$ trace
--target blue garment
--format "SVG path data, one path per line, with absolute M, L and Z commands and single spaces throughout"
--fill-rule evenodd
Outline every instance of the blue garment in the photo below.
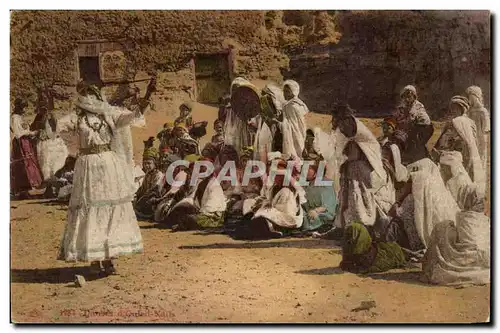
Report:
M 333 186 L 318 186 L 310 185 L 304 187 L 307 202 L 303 204 L 304 214 L 304 220 L 302 230 L 309 231 L 315 230 L 325 224 L 332 224 L 337 206 L 337 198 Z M 308 214 L 310 210 L 315 209 L 320 207 L 323 207 L 327 209 L 323 212 L 319 213 L 317 217 L 311 219 Z

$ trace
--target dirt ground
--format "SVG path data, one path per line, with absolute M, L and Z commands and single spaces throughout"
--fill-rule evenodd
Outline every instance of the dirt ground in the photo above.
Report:
M 174 233 L 147 222 L 140 222 L 145 249 L 145 253 L 120 258 L 117 265 L 121 275 L 92 280 L 85 265 L 55 261 L 65 223 L 66 207 L 42 200 L 11 202 L 11 317 L 13 322 L 47 322 L 51 323 L 78 322 L 173 322 L 177 323 L 198 322 L 224 322 L 245 323 L 252 322 L 317 323 L 408 322 L 485 322 L 489 316 L 490 285 L 461 288 L 431 286 L 420 282 L 420 266 L 368 276 L 361 276 L 341 272 L 338 267 L 341 258 L 340 249 L 333 241 L 292 238 L 258 242 L 235 241 L 224 235 L 196 232 Z M 144 140 L 157 132 L 173 112 L 153 112 L 147 116 L 148 128 L 133 130 L 136 158 L 140 161 Z M 195 121 L 209 120 L 210 131 L 216 114 L 216 108 L 196 105 L 193 117 Z M 329 129 L 329 116 L 310 114 L 307 123 Z M 74 274 L 85 275 L 89 279 L 82 289 L 74 286 Z M 376 306 L 368 310 L 352 311 L 364 301 L 374 301 Z M 366 120 L 372 130 L 377 121 Z M 211 132 L 204 139 L 209 141 Z

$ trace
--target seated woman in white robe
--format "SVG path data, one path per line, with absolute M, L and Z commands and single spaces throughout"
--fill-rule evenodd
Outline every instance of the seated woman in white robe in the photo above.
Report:
M 212 173 L 211 175 L 199 180 L 190 196 L 179 203 L 186 209 L 190 206 L 191 210 L 184 217 L 177 213 L 179 223 L 173 227 L 173 231 L 180 231 L 193 230 L 222 227 L 224 221 L 224 217 L 227 205 L 227 201 L 222 187 L 216 176 Z M 172 213 L 175 214 L 175 206 Z M 204 172 L 202 169 L 200 173 Z
M 281 174 L 277 174 L 271 187 L 266 191 L 264 200 L 252 218 L 252 224 L 257 228 L 262 228 L 263 233 L 267 232 L 276 237 L 282 236 L 284 230 L 297 229 L 301 227 L 303 223 L 303 214 L 301 198 L 301 190 L 300 192 L 291 180 L 290 185 L 285 185 L 285 175 Z M 277 170 L 285 170 L 287 166 L 286 161 L 280 160 L 277 164 Z
M 281 124 L 281 128 L 283 135 L 283 150 L 281 150 L 284 154 L 295 157 L 301 157 L 303 152 L 306 135 L 307 125 L 306 126 L 305 116 L 309 111 L 309 110 L 305 103 L 298 97 L 300 90 L 299 84 L 291 79 L 284 82 L 283 93 L 287 101 L 284 105 L 283 110 L 283 121 Z
M 474 184 L 460 191 L 466 194 L 462 196 L 465 200 L 460 204 L 465 208 L 452 219 L 443 221 L 435 226 L 430 239 L 428 249 L 425 255 L 422 266 L 423 272 L 429 283 L 444 285 L 485 284 L 490 282 L 490 219 L 483 213 L 484 209 L 483 193 L 477 191 Z
M 453 197 L 444 184 L 439 168 L 432 160 L 426 158 L 406 166 L 410 174 L 410 179 L 399 194 L 396 202 L 389 213 L 391 217 L 401 219 L 402 223 L 408 234 L 410 246 L 410 250 L 415 251 L 428 247 L 432 231 L 437 223 L 447 220 L 453 220 L 459 208 Z M 418 238 L 410 236 L 415 233 L 418 235 Z M 416 233 L 411 231 L 416 229 Z
M 463 163 L 465 168 L 473 182 L 477 184 L 480 190 L 485 188 L 485 173 L 479 152 L 477 137 L 476 126 L 473 120 L 463 115 L 469 106 L 467 99 L 461 96 L 454 96 L 450 102 L 450 109 L 454 114 L 458 113 L 461 115 L 452 119 L 452 121 L 446 125 L 434 148 L 435 151 L 457 151 L 461 153 L 463 157 Z
M 471 186 L 473 183 L 467 172 L 464 167 L 462 161 L 462 156 L 460 152 L 454 151 L 449 152 L 443 152 L 440 157 L 440 169 L 443 180 L 446 186 L 459 206 L 460 209 L 464 209 L 463 204 L 461 204 L 461 200 L 459 199 L 459 195 L 465 186 L 466 187 Z
M 339 129 L 343 136 L 347 138 L 347 143 L 343 151 L 347 158 L 340 168 L 340 184 L 339 205 L 335 219 L 335 227 L 344 228 L 354 221 L 360 222 L 367 226 L 374 226 L 377 220 L 386 217 L 395 200 L 395 194 L 394 187 L 382 163 L 381 148 L 377 140 L 370 130 L 361 122 L 354 117 L 352 109 L 347 105 L 338 105 L 332 120 L 333 129 Z

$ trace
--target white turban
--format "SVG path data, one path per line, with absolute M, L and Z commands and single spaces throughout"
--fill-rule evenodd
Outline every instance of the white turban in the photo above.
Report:
M 268 152 L 267 156 L 267 160 L 270 161 L 276 160 L 277 159 L 281 159 L 282 157 L 282 153 L 278 151 L 274 151 L 276 152 Z
M 276 85 L 272 83 L 271 84 L 267 84 L 262 90 L 262 92 L 267 94 L 270 95 L 274 103 L 277 110 L 282 110 L 285 100 L 283 95 L 283 91 Z
M 454 96 L 453 96 L 450 101 L 450 105 L 453 104 L 457 104 L 463 108 L 465 113 L 469 108 L 469 103 L 468 99 L 462 96 L 458 95 Z
M 242 77 L 238 77 L 234 79 L 231 84 L 230 91 L 232 92 L 233 89 L 238 87 L 242 85 L 249 84 L 250 84 L 250 82 Z
M 481 88 L 477 86 L 471 86 L 466 89 L 466 94 L 475 96 L 479 101 L 482 105 L 483 103 L 483 96 Z
M 284 82 L 284 86 L 288 86 L 289 87 L 291 91 L 294 96 L 294 97 L 298 97 L 300 91 L 300 87 L 298 83 L 296 81 L 292 80 L 287 80 Z
M 416 96 L 417 96 L 417 92 L 415 87 L 412 85 L 408 85 L 406 86 L 401 90 L 400 95 L 403 95 L 405 92 L 410 91 Z

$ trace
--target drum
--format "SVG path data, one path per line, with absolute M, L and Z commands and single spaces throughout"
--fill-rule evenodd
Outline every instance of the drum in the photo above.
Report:
M 233 88 L 231 98 L 231 104 L 232 108 L 239 117 L 244 120 L 247 121 L 261 113 L 261 103 L 259 94 L 257 88 L 252 85 L 251 84 L 238 86 Z
M 189 131 L 189 135 L 196 140 L 197 140 L 207 134 L 206 126 L 207 128 L 208 123 L 207 121 L 204 121 L 200 122 L 194 123 L 192 127 Z

